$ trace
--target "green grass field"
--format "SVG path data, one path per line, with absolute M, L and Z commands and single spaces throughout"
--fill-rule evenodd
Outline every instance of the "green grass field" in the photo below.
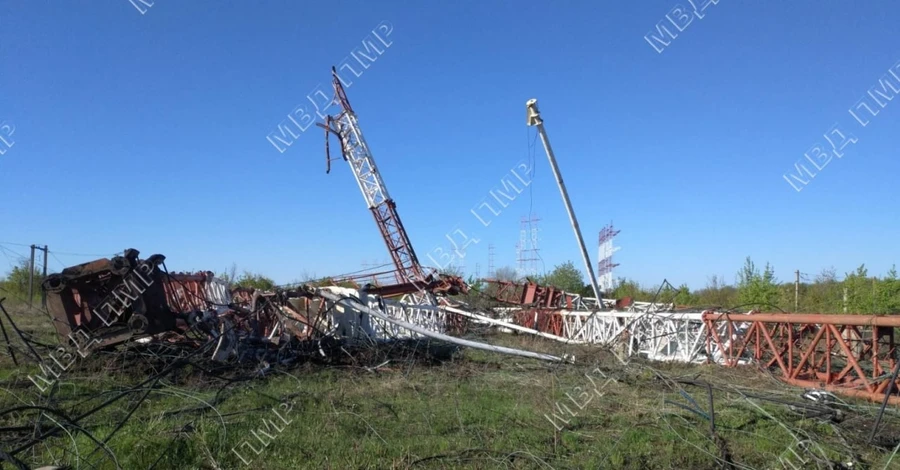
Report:
M 144 351 L 93 354 L 64 372 L 53 390 L 42 393 L 27 377 L 39 370 L 31 363 L 15 367 L 7 356 L 0 357 L 0 411 L 16 406 L 56 407 L 72 418 L 128 390 L 118 401 L 79 422 L 83 429 L 62 426 L 66 418 L 32 408 L 0 416 L 4 452 L 10 452 L 24 433 L 7 428 L 25 425 L 29 436 L 39 422 L 43 432 L 63 428 L 57 435 L 15 456 L 31 466 L 69 464 L 72 468 L 177 469 L 325 469 L 552 468 L 705 469 L 738 468 L 827 468 L 825 459 L 859 468 L 900 468 L 900 456 L 889 461 L 900 436 L 898 412 L 890 407 L 875 447 L 865 444 L 877 410 L 876 404 L 848 400 L 839 423 L 771 400 L 802 404 L 801 389 L 788 387 L 757 370 L 630 361 L 624 366 L 610 352 L 497 333 L 480 337 L 492 343 L 577 357 L 574 365 L 560 365 L 472 350 L 461 351 L 445 362 L 416 361 L 402 355 L 361 354 L 332 365 L 307 363 L 272 371 L 264 377 L 249 378 L 255 364 L 241 371 L 185 366 L 162 380 L 137 386 L 162 366 Z M 46 317 L 16 314 L 17 324 L 45 339 L 48 333 Z M 709 390 L 713 392 L 715 431 L 710 428 Z M 675 379 L 709 382 L 713 387 L 677 383 Z M 102 442 L 115 431 L 101 451 L 89 436 Z M 803 452 L 797 441 L 812 442 L 809 452 Z M 131 413 L 120 430 L 115 426 Z

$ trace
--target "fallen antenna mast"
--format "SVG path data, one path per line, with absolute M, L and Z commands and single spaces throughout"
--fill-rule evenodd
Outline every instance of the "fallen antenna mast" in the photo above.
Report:
M 390 196 L 359 125 L 357 117 L 349 102 L 336 70 L 332 66 L 334 101 L 341 110 L 336 116 L 328 115 L 324 123 L 317 124 L 325 129 L 327 164 L 327 172 L 330 172 L 329 134 L 334 134 L 339 137 L 343 159 L 349 163 L 354 176 L 370 211 L 371 211 L 393 261 L 397 286 L 381 286 L 370 290 L 371 293 L 387 296 L 409 294 L 413 297 L 414 303 L 435 305 L 434 293 L 455 293 L 468 291 L 465 283 L 459 276 L 441 275 L 421 266 L 405 229 L 397 212 L 395 202 Z

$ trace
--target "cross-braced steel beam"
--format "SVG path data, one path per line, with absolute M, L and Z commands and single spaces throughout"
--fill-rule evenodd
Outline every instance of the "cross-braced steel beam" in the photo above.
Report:
M 838 315 L 816 314 L 736 314 L 704 313 L 703 318 L 709 332 L 707 339 L 707 350 L 713 361 L 726 366 L 735 366 L 752 362 L 778 372 L 783 380 L 794 385 L 817 388 L 881 401 L 890 382 L 891 373 L 897 362 L 894 329 L 900 326 L 900 316 Z M 900 381 L 893 386 L 890 401 L 900 405 Z
M 332 70 L 335 99 L 341 110 L 336 116 L 327 116 L 325 125 L 321 125 L 326 131 L 326 150 L 329 132 L 337 135 L 340 139 L 342 156 L 349 164 L 369 209 L 372 213 L 392 259 L 397 269 L 396 276 L 398 284 L 424 281 L 425 276 L 405 230 L 396 210 L 396 203 L 391 199 L 358 123 L 357 117 L 351 106 L 334 67 Z

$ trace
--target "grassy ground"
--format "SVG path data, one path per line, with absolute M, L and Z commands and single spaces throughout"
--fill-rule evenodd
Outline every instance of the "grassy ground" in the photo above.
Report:
M 892 407 L 877 447 L 865 444 L 877 406 L 852 400 L 839 422 L 806 416 L 781 403 L 746 396 L 753 393 L 801 404 L 800 389 L 786 387 L 768 375 L 754 370 L 631 361 L 624 366 L 610 353 L 591 348 L 580 348 L 498 333 L 481 339 L 494 343 L 548 352 L 576 354 L 576 364 L 562 366 L 467 349 L 446 362 L 428 363 L 395 357 L 383 367 L 384 357 L 359 358 L 341 366 L 305 364 L 257 378 L 188 366 L 162 381 L 139 386 L 123 398 L 82 422 L 85 431 L 102 442 L 138 403 L 132 415 L 100 451 L 85 433 L 69 429 L 17 457 L 33 466 L 61 463 L 84 468 L 125 468 L 241 469 L 496 468 L 590 468 L 677 469 L 782 468 L 779 457 L 799 468 L 816 468 L 815 456 L 837 462 L 854 462 L 853 468 L 900 468 L 900 456 L 889 463 L 891 450 L 900 440 L 900 420 Z M 8 357 L 0 355 L 0 410 L 33 404 L 59 407 L 73 417 L 115 396 L 116 391 L 134 387 L 160 367 L 151 357 L 107 353 L 92 355 L 63 373 L 51 399 L 26 378 L 38 370 L 30 365 L 14 367 Z M 0 416 L 0 426 L 33 426 L 39 419 L 46 431 L 65 419 L 30 409 Z M 680 378 L 712 383 L 716 431 L 711 430 L 708 388 L 673 382 Z M 15 315 L 22 329 L 41 330 L 47 321 L 31 313 Z M 791 456 L 798 439 L 813 442 L 812 451 Z M 11 451 L 7 433 L 2 433 L 2 451 Z

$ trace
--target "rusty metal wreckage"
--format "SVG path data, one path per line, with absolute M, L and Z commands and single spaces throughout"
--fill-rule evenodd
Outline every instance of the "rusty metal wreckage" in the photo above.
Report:
M 405 339 L 432 339 L 489 351 L 558 362 L 574 362 L 572 357 L 560 357 L 461 339 L 468 326 L 484 325 L 570 344 L 598 345 L 655 361 L 716 364 L 727 367 L 757 365 L 790 384 L 900 405 L 900 364 L 894 331 L 900 326 L 900 316 L 768 313 L 679 308 L 670 303 L 584 297 L 532 282 L 486 281 L 491 299 L 507 307 L 480 311 L 453 298 L 469 289 L 460 277 L 442 275 L 421 265 L 369 149 L 339 78 L 333 73 L 335 100 L 342 111 L 324 121 L 328 172 L 331 160 L 328 138 L 334 133 L 340 140 L 342 158 L 348 162 L 392 258 L 395 270 L 337 277 L 323 282 L 264 291 L 231 287 L 212 273 L 168 273 L 162 254 L 140 260 L 138 250 L 125 250 L 123 255 L 70 267 L 48 277 L 42 286 L 47 295 L 47 306 L 61 344 L 88 352 L 127 344 L 181 344 L 205 351 L 213 361 L 233 361 L 270 355 L 288 344 L 332 340 L 347 342 L 387 342 Z M 530 125 L 538 124 L 577 235 L 581 236 L 533 99 L 527 105 Z M 584 249 L 585 266 L 591 266 Z
M 168 273 L 161 254 L 140 261 L 137 250 L 126 250 L 124 256 L 94 261 L 66 269 L 47 278 L 43 284 L 56 331 L 62 342 L 80 349 L 85 342 L 79 336 L 91 338 L 90 350 L 133 341 L 214 343 L 211 359 L 223 361 L 244 357 L 246 348 L 275 347 L 287 341 L 327 336 L 352 340 L 387 340 L 428 337 L 492 351 L 558 361 L 562 358 L 467 341 L 446 335 L 462 333 L 467 322 L 485 324 L 573 344 L 591 344 L 619 348 L 628 356 L 640 355 L 651 360 L 717 364 L 728 367 L 754 364 L 772 371 L 787 383 L 876 400 L 888 397 L 890 404 L 900 404 L 900 381 L 890 373 L 898 368 L 895 328 L 900 327 L 900 316 L 757 313 L 732 313 L 716 311 L 676 309 L 674 304 L 586 298 L 532 282 L 487 281 L 493 299 L 510 307 L 492 312 L 478 312 L 448 297 L 440 297 L 440 305 L 415 305 L 374 294 L 365 287 L 302 286 L 270 292 L 241 288 L 232 289 L 211 273 Z M 202 333 L 188 338 L 189 330 Z

